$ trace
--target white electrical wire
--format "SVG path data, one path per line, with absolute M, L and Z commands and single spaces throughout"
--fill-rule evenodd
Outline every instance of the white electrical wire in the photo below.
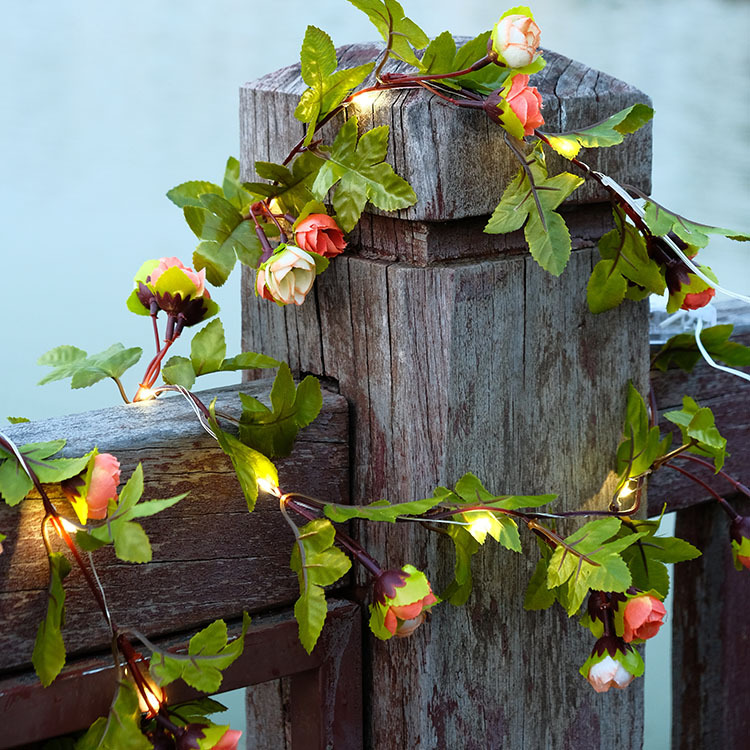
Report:
M 4 433 L 0 432 L 0 437 L 10 446 L 11 450 L 15 455 L 17 459 L 19 464 L 23 470 L 27 475 L 32 482 L 34 482 L 34 478 L 29 471 L 27 467 L 24 459 L 22 455 L 13 440 L 6 436 Z
M 214 439 L 218 441 L 217 435 L 213 431 L 205 420 L 205 417 L 191 396 L 188 390 L 182 386 L 178 385 L 175 387 L 187 401 L 193 410 L 205 431 Z
M 715 362 L 703 345 L 700 334 L 703 328 L 703 322 L 701 318 L 697 318 L 695 328 L 695 337 L 697 346 L 705 361 L 712 367 L 718 370 L 737 376 L 750 382 L 750 374 L 742 372 L 733 368 L 720 365 Z
M 750 297 L 744 295 L 725 288 L 721 286 L 701 271 L 692 261 L 676 244 L 670 237 L 665 235 L 660 237 L 691 270 L 696 275 L 709 285 L 727 296 L 738 299 L 749 304 L 750 304 Z M 641 218 L 645 218 L 645 213 L 641 206 L 614 180 L 610 177 L 601 173 L 595 172 L 602 184 L 609 188 L 627 203 Z

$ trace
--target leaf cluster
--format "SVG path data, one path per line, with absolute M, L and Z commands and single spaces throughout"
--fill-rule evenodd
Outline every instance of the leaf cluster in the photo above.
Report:
M 568 262 L 571 251 L 570 234 L 563 218 L 556 210 L 583 182 L 583 178 L 564 172 L 549 178 L 544 154 L 541 145 L 537 143 L 525 165 L 507 187 L 484 230 L 491 234 L 507 233 L 523 228 L 525 238 L 532 256 L 543 269 L 556 276 L 561 274 Z
M 683 442 L 690 445 L 689 451 L 704 456 L 712 458 L 717 472 L 722 468 L 728 454 L 726 450 L 726 438 L 722 437 L 715 425 L 714 415 L 709 407 L 700 407 L 695 400 L 688 396 L 683 396 L 683 409 L 666 412 L 663 416 L 681 429 Z
M 188 389 L 192 388 L 198 376 L 216 372 L 236 371 L 246 369 L 261 369 L 278 367 L 279 361 L 265 355 L 252 352 L 245 352 L 230 358 L 226 358 L 226 345 L 224 329 L 220 319 L 215 319 L 209 323 L 194 336 L 191 342 L 191 358 L 179 356 L 171 357 L 162 369 L 162 376 L 167 384 L 180 385 Z
M 143 491 L 143 473 L 140 462 L 119 495 L 116 506 L 101 525 L 76 533 L 76 542 L 83 550 L 92 551 L 108 544 L 113 544 L 116 556 L 125 562 L 142 563 L 152 561 L 152 551 L 149 539 L 143 527 L 133 519 L 152 516 L 174 505 L 188 495 L 185 493 L 165 499 L 152 500 L 140 502 Z
M 731 367 L 741 367 L 750 366 L 750 347 L 730 340 L 734 327 L 730 324 L 724 324 L 702 329 L 700 336 L 701 341 L 705 349 L 714 360 L 718 360 Z M 702 358 L 701 352 L 698 348 L 695 337 L 691 332 L 673 336 L 667 341 L 652 359 L 651 364 L 652 369 L 663 371 L 674 367 L 690 372 Z
M 228 667 L 243 653 L 245 634 L 252 618 L 244 612 L 241 635 L 229 643 L 226 623 L 220 619 L 215 621 L 194 635 L 189 642 L 187 654 L 183 654 L 157 650 L 153 652 L 149 669 L 151 676 L 159 686 L 165 686 L 180 678 L 186 683 L 197 690 L 208 693 L 213 693 L 219 690 L 222 680 L 222 672 Z
M 54 368 L 37 383 L 41 385 L 62 379 L 71 378 L 71 388 L 77 389 L 91 386 L 107 377 L 118 379 L 131 367 L 139 361 L 143 351 L 140 347 L 125 348 L 120 342 L 101 352 L 90 356 L 83 350 L 66 344 L 56 347 L 39 357 L 37 364 Z
M 20 447 L 19 451 L 28 463 L 42 484 L 58 483 L 75 476 L 86 469 L 92 456 L 93 452 L 77 458 L 50 458 L 64 448 L 65 440 L 28 444 Z M 33 483 L 22 467 L 14 454 L 0 447 L 0 495 L 9 506 L 16 506 L 33 489 Z
M 311 653 L 323 627 L 327 613 L 324 587 L 334 583 L 347 573 L 351 566 L 351 561 L 341 550 L 334 546 L 335 530 L 330 521 L 322 518 L 313 520 L 300 529 L 291 556 L 291 569 L 297 573 L 300 587 L 300 596 L 295 604 L 294 611 L 299 628 L 300 641 L 307 652 Z

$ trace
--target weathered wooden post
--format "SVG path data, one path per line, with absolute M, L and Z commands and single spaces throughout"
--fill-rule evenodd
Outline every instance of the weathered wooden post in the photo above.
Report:
M 334 380 L 351 405 L 353 437 L 352 497 L 358 504 L 384 498 L 394 501 L 425 497 L 437 485 L 453 484 L 465 471 L 475 472 L 494 493 L 560 493 L 564 508 L 606 507 L 613 491 L 613 458 L 621 434 L 627 381 L 645 387 L 648 367 L 647 304 L 628 304 L 598 317 L 586 311 L 585 286 L 610 216 L 604 196 L 589 184 L 576 193 L 565 214 L 574 238 L 574 252 L 567 270 L 558 279 L 546 273 L 527 254 L 521 233 L 497 238 L 481 230 L 517 165 L 497 128 L 481 113 L 454 110 L 426 92 L 385 92 L 350 109 L 364 124 L 391 126 L 389 161 L 414 186 L 420 202 L 395 217 L 367 214 L 347 253 L 335 260 L 301 309 L 282 308 L 255 300 L 252 272 L 244 278 L 243 345 L 289 361 L 292 368 Z M 383 643 L 370 639 L 365 656 L 366 746 L 373 748 L 637 748 L 642 743 L 642 691 L 637 684 L 620 694 L 596 695 L 577 672 L 592 645 L 560 610 L 528 614 L 521 606 L 533 559 L 486 548 L 476 563 L 474 593 L 465 610 L 443 605 L 413 638 Z M 546 128 L 557 132 L 592 123 L 647 97 L 628 85 L 554 53 L 545 53 L 549 66 L 532 80 L 544 95 Z M 242 178 L 252 180 L 255 160 L 281 161 L 303 131 L 291 114 L 305 86 L 295 65 L 241 88 Z M 454 565 L 450 545 L 418 528 L 359 526 L 362 540 L 388 567 L 410 562 L 427 570 L 438 591 Z M 581 157 L 621 181 L 649 190 L 651 145 L 648 129 L 620 147 Z M 347 68 L 373 58 L 378 46 L 358 45 L 339 49 L 339 63 Z

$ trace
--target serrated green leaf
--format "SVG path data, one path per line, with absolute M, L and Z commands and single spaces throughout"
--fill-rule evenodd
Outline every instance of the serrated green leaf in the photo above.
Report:
M 734 325 L 725 324 L 702 329 L 700 336 L 702 344 L 714 360 L 718 360 L 731 367 L 739 367 L 750 366 L 750 348 L 739 343 L 730 340 Z M 677 367 L 691 373 L 695 365 L 702 360 L 702 356 L 697 346 L 694 334 L 686 333 L 671 337 L 653 358 L 651 364 L 652 369 L 665 371 L 671 367 Z
M 245 183 L 247 188 L 267 198 L 275 198 L 282 212 L 296 215 L 311 201 L 316 200 L 312 192 L 312 186 L 321 167 L 325 163 L 323 159 L 307 150 L 292 161 L 291 170 L 283 165 L 259 161 L 255 162 L 255 170 L 261 178 L 273 181 L 276 184 L 258 183 Z
M 324 586 L 334 583 L 347 573 L 351 566 L 351 561 L 342 551 L 333 546 L 335 538 L 335 530 L 328 519 L 315 519 L 300 529 L 291 556 L 291 569 L 297 573 L 300 589 L 300 596 L 294 606 L 295 617 L 298 623 L 300 641 L 307 652 L 311 653 L 323 627 L 327 613 Z
M 266 355 L 253 352 L 244 352 L 234 357 L 225 359 L 220 366 L 220 371 L 234 371 L 246 369 L 263 369 L 279 367 L 280 361 Z
M 5 418 L 10 424 L 14 424 L 27 423 L 31 422 L 31 420 L 27 418 L 23 417 L 15 417 L 9 416 Z
M 649 470 L 655 459 L 662 455 L 663 445 L 661 441 L 658 426 L 650 427 L 647 409 L 643 398 L 633 385 L 629 382 L 624 431 L 624 438 L 618 446 L 617 455 L 617 468 L 621 484 L 631 477 L 639 476 Z
M 524 226 L 525 238 L 532 256 L 543 268 L 554 275 L 559 275 L 567 264 L 571 250 L 570 235 L 564 221 L 554 210 L 583 183 L 584 179 L 565 172 L 549 178 L 543 153 L 538 144 L 532 153 L 529 168 L 534 184 L 533 188 L 526 171 L 522 169 L 508 186 L 485 228 L 486 233 L 496 234 L 514 231 Z M 534 190 L 537 195 L 539 207 L 534 198 Z
M 65 664 L 65 647 L 61 631 L 64 624 L 65 614 L 65 593 L 62 582 L 71 569 L 70 563 L 64 555 L 59 553 L 53 553 L 49 556 L 50 576 L 47 611 L 45 618 L 40 624 L 37 633 L 32 656 L 32 663 L 43 686 L 47 687 L 52 683 Z
M 246 213 L 251 203 L 256 199 L 255 195 L 246 189 L 240 180 L 240 162 L 234 157 L 229 157 L 226 164 L 222 188 L 224 197 L 237 209 L 242 213 Z
M 307 376 L 296 388 L 289 367 L 286 363 L 281 363 L 270 394 L 272 408 L 268 409 L 256 399 L 240 393 L 240 399 L 243 406 L 239 432 L 241 441 L 266 455 L 273 457 L 286 456 L 291 452 L 298 431 L 312 422 L 322 408 L 322 395 L 319 382 L 313 376 Z
M 566 158 L 570 159 L 577 156 L 581 148 L 596 148 L 613 146 L 622 143 L 625 135 L 633 133 L 652 119 L 653 115 L 653 109 L 643 104 L 637 103 L 593 125 L 582 129 L 560 133 L 544 133 L 548 143 L 553 149 Z
M 644 221 L 653 234 L 661 236 L 673 232 L 685 242 L 698 248 L 704 247 L 709 243 L 710 235 L 715 234 L 724 236 L 736 241 L 750 241 L 750 236 L 734 230 L 706 225 L 691 221 L 677 214 L 671 212 L 652 201 L 647 201 L 644 207 L 645 214 Z
M 174 204 L 180 208 L 188 206 L 202 206 L 200 199 L 203 195 L 210 193 L 219 195 L 223 195 L 223 191 L 221 187 L 210 182 L 202 181 L 188 181 L 177 186 L 168 191 L 166 195 Z
M 403 7 L 395 0 L 348 0 L 351 4 L 366 14 L 386 42 L 390 42 L 393 55 L 413 66 L 419 67 L 420 63 L 413 50 L 420 50 L 429 44 L 429 38 L 421 28 L 405 15 Z
M 193 337 L 191 344 L 191 361 L 196 376 L 210 372 L 214 372 L 220 369 L 226 354 L 226 347 L 224 329 L 221 322 L 218 318 L 210 322 Z
M 357 117 L 351 117 L 342 126 L 335 139 L 328 159 L 321 167 L 312 186 L 312 192 L 315 198 L 323 200 L 331 188 L 336 187 L 333 197 L 333 206 L 343 232 L 351 231 L 357 223 L 368 200 L 379 209 L 390 211 L 405 208 L 415 203 L 417 199 L 411 186 L 394 172 L 393 168 L 385 162 L 388 144 L 388 126 L 380 126 L 366 132 L 357 140 Z
M 231 434 L 220 429 L 214 415 L 214 401 L 210 407 L 211 416 L 209 420 L 209 424 L 216 435 L 220 446 L 225 453 L 229 456 L 244 494 L 249 511 L 253 510 L 257 499 L 258 491 L 258 479 L 264 479 L 278 486 L 278 476 L 275 466 L 266 456 L 241 442 Z
M 548 588 L 547 584 L 548 568 L 548 558 L 541 557 L 537 564 L 530 580 L 525 594 L 524 603 L 524 608 L 531 611 L 543 610 L 549 608 L 554 602 L 556 597 L 554 591 Z
M 442 499 L 433 497 L 419 500 L 392 504 L 382 501 L 363 506 L 324 505 L 325 515 L 333 521 L 339 523 L 347 521 L 353 518 L 361 518 L 372 521 L 387 522 L 395 522 L 400 516 L 416 516 L 425 513 L 440 503 Z
M 76 750 L 152 750 L 152 745 L 142 732 L 140 727 L 141 713 L 139 706 L 138 696 L 132 683 L 123 681 L 118 683 L 117 691 L 107 717 L 102 717 L 96 720 L 76 744 Z
M 469 532 L 465 527 L 449 525 L 444 533 L 450 537 L 453 542 L 455 551 L 454 577 L 450 584 L 440 593 L 440 598 L 456 606 L 461 606 L 465 604 L 471 594 L 472 586 L 471 558 L 479 550 L 480 544 Z
M 222 680 L 222 671 L 228 667 L 241 655 L 244 645 L 244 639 L 251 620 L 247 613 L 243 613 L 243 622 L 240 636 L 228 643 L 226 623 L 222 620 L 217 620 L 193 636 L 189 643 L 187 654 L 176 654 L 164 651 L 153 651 L 149 669 L 152 678 L 162 687 L 181 677 L 191 687 L 206 693 L 213 693 L 219 690 Z
M 616 263 L 612 260 L 601 260 L 595 266 L 587 285 L 587 299 L 590 311 L 595 314 L 601 313 L 616 307 L 624 300 L 627 289 L 627 281 L 615 268 Z
M 54 366 L 53 370 L 39 381 L 39 385 L 70 377 L 72 388 L 76 389 L 90 386 L 107 377 L 118 378 L 128 369 L 138 362 L 142 354 L 142 349 L 138 347 L 126 349 L 121 343 L 113 345 L 105 351 L 89 356 L 82 350 L 66 346 L 55 348 L 38 359 L 38 364 Z
M 713 413 L 708 407 L 700 407 L 696 401 L 688 396 L 683 396 L 683 409 L 666 412 L 663 417 L 680 427 L 684 444 L 697 440 L 697 445 L 691 447 L 689 451 L 702 455 L 713 457 L 716 473 L 721 469 L 727 456 L 726 447 L 726 439 L 722 437 L 715 425 Z
M 191 360 L 182 356 L 172 356 L 162 368 L 161 373 L 165 383 L 175 385 L 181 385 L 189 390 L 193 387 L 196 377 Z

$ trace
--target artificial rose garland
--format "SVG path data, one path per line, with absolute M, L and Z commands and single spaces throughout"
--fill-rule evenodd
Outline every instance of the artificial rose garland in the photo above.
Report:
M 280 305 L 290 304 L 301 305 L 312 287 L 316 273 L 316 264 L 310 254 L 299 248 L 289 244 L 282 243 L 268 260 L 260 266 L 256 280 L 256 294 L 265 296 L 262 290 L 266 290 L 272 299 Z
M 393 636 L 406 637 L 412 634 L 424 621 L 428 610 L 438 602 L 424 573 L 408 563 L 399 570 L 387 570 L 381 573 L 375 581 L 373 587 L 373 595 L 374 601 L 370 608 L 371 615 L 370 626 L 376 636 L 384 640 Z
M 663 619 L 666 614 L 666 610 L 662 602 L 657 598 L 648 594 L 642 594 L 629 599 L 625 605 L 623 613 L 624 630 L 623 639 L 627 644 L 635 640 L 647 640 L 656 635 L 663 624 Z
M 87 490 L 85 473 L 61 483 L 63 491 L 73 507 L 81 523 L 85 523 L 87 519 L 101 520 L 107 517 L 109 501 L 116 501 L 118 496 L 117 489 L 120 482 L 120 463 L 114 455 L 107 453 L 98 453 L 94 456 Z

